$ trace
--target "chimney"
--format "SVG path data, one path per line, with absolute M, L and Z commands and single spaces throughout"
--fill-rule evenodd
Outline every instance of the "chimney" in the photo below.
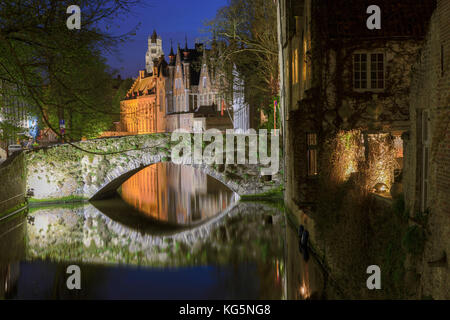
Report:
M 145 70 L 140 70 L 139 73 L 140 79 L 143 79 L 145 76 Z

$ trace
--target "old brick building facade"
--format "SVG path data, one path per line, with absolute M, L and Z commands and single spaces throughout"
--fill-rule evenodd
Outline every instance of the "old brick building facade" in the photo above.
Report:
M 165 68 L 167 64 L 163 56 L 157 61 L 153 67 L 153 73 L 149 75 L 143 69 L 139 73 L 139 77 L 137 78 L 128 92 L 125 100 L 121 101 L 121 131 L 131 134 L 141 134 L 161 132 L 166 132 L 166 105 L 165 92 L 167 81 L 166 69 Z
M 450 1 L 438 0 L 437 8 L 432 17 L 424 46 L 414 67 L 410 99 L 410 113 L 411 119 L 406 151 L 406 168 L 407 174 L 404 181 L 406 202 L 410 212 L 422 212 L 426 211 L 429 216 L 428 225 L 430 232 L 425 248 L 423 259 L 419 261 L 422 277 L 422 288 L 423 294 L 438 299 L 450 299 L 450 273 L 447 260 L 450 246 L 450 94 Z
M 203 131 L 212 128 L 223 130 L 234 127 L 231 120 L 232 114 L 224 103 L 218 88 L 217 82 L 219 77 L 211 68 L 210 60 L 214 58 L 214 50 L 207 49 L 201 44 L 195 44 L 194 49 L 188 49 L 187 41 L 184 50 L 178 46 L 176 55 L 171 47 L 168 64 L 163 55 L 152 63 L 153 69 L 152 74 L 141 70 L 139 76 L 128 93 L 126 98 L 121 105 L 121 131 L 131 134 L 135 134 L 159 132 L 171 132 L 179 128 L 191 131 Z M 150 41 L 158 41 L 155 31 Z
M 403 272 L 397 285 L 390 284 L 392 297 L 407 293 L 416 297 L 448 297 L 442 286 L 448 283 L 448 266 L 438 271 L 428 263 L 444 263 L 447 242 L 440 239 L 449 239 L 448 202 L 448 138 L 449 86 L 448 73 L 448 1 L 418 0 L 391 1 L 313 0 L 296 1 L 278 0 L 279 27 L 280 67 L 282 74 L 281 96 L 284 117 L 286 187 L 285 198 L 289 211 L 295 214 L 310 230 L 313 239 L 316 231 L 322 235 L 317 247 L 322 252 L 329 252 L 327 259 L 330 266 L 345 279 L 353 281 L 355 277 L 345 276 L 349 271 L 364 267 L 364 257 L 386 269 L 393 268 L 385 258 L 386 251 L 375 231 L 399 229 L 391 233 L 390 244 L 396 243 L 399 257 L 407 251 L 396 272 Z M 422 267 L 415 265 L 421 250 L 416 250 L 426 238 L 426 226 L 416 220 L 417 213 L 423 216 L 431 212 L 430 223 L 434 220 L 436 234 L 427 241 Z M 379 5 L 382 13 L 382 29 L 370 29 L 365 25 L 369 16 L 366 11 L 369 5 Z M 412 280 L 422 276 L 434 282 L 419 289 Z M 396 210 L 408 217 L 402 224 L 394 217 Z M 405 211 L 395 206 L 404 201 Z M 422 61 L 412 69 L 420 55 Z M 415 247 L 406 250 L 405 243 Z M 356 260 L 351 264 L 346 263 L 350 258 Z M 356 256 L 360 259 L 361 265 L 357 265 Z M 357 286 L 363 278 L 357 278 Z M 328 229 L 319 231 L 325 225 Z M 392 277 L 392 271 L 385 276 Z
M 368 30 L 366 26 L 366 4 L 360 1 L 343 4 L 338 1 L 319 1 L 307 0 L 292 3 L 291 11 L 287 10 L 285 24 L 286 32 L 282 41 L 289 46 L 284 52 L 285 106 L 287 148 L 292 150 L 293 158 L 286 159 L 289 171 L 287 183 L 292 189 L 291 199 L 298 205 L 313 203 L 317 194 L 317 177 L 329 164 L 319 153 L 331 139 L 352 131 L 360 136 L 360 141 L 353 141 L 363 147 L 367 163 L 371 140 L 390 140 L 395 149 L 395 169 L 403 170 L 403 151 L 402 134 L 409 130 L 409 94 L 411 67 L 419 51 L 426 28 L 423 17 L 430 14 L 432 6 L 426 1 L 419 3 L 390 4 L 386 1 L 381 1 L 385 16 L 397 14 L 402 21 L 420 21 L 414 27 L 391 21 L 384 21 L 382 30 Z M 394 171 L 377 168 L 379 177 L 372 177 L 368 189 L 381 182 L 390 188 L 394 181 Z M 355 147 L 355 159 L 345 159 L 344 174 L 336 178 L 346 180 L 349 175 L 358 171 L 356 163 L 360 155 Z
M 179 45 L 176 56 L 172 50 L 169 56 L 170 61 L 168 69 L 169 79 L 168 96 L 169 106 L 167 121 L 167 130 L 170 132 L 178 128 L 184 129 L 190 131 L 201 131 L 215 128 L 222 130 L 232 127 L 232 122 L 227 112 L 222 112 L 223 100 L 218 88 L 218 83 L 219 75 L 212 70 L 210 60 L 214 58 L 215 53 L 213 49 L 206 49 L 203 44 L 195 44 L 195 49 L 189 49 L 186 42 L 185 48 L 181 50 Z

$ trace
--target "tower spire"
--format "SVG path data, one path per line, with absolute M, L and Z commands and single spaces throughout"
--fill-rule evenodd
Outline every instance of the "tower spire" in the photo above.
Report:
M 174 56 L 173 47 L 173 42 L 171 38 L 170 40 L 171 44 L 171 49 L 169 57 L 170 56 Z
M 157 34 L 155 29 L 154 28 L 153 33 L 151 37 L 152 42 L 155 43 L 156 43 L 157 38 Z

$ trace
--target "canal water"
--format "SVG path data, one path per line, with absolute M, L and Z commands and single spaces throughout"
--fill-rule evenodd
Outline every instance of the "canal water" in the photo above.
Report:
M 295 227 L 287 221 L 281 204 L 238 201 L 239 197 L 220 182 L 194 168 L 165 163 L 148 166 L 126 181 L 118 190 L 116 198 L 88 203 L 34 207 L 14 217 L 0 223 L 0 299 L 291 299 L 322 298 L 326 284 L 326 275 L 312 256 L 307 262 L 298 249 L 298 239 Z M 66 269 L 71 265 L 78 265 L 81 271 L 81 290 L 69 290 L 66 283 L 69 276 Z

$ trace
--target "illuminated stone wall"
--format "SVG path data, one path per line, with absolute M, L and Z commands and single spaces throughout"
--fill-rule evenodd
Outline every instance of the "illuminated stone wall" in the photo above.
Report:
M 19 155 L 14 157 L 10 157 L 7 161 L 0 165 L 0 216 L 7 210 L 16 206 L 24 202 L 25 200 L 25 180 L 24 157 L 23 152 Z
M 411 127 L 406 152 L 406 165 L 409 171 L 404 183 L 405 187 L 406 204 L 411 216 L 423 211 L 427 211 L 429 235 L 425 247 L 423 259 L 419 265 L 423 295 L 430 296 L 436 299 L 450 299 L 450 293 L 450 273 L 446 265 L 435 263 L 443 258 L 445 253 L 448 259 L 450 243 L 450 112 L 450 1 L 440 0 L 431 22 L 424 47 L 414 68 L 413 81 L 410 99 Z M 428 139 L 424 139 L 423 134 L 425 129 L 424 120 L 428 121 Z M 426 188 L 426 201 L 423 200 L 424 187 L 423 182 L 426 178 L 428 182 Z M 428 145 L 428 162 L 424 156 L 423 145 Z M 424 119 L 424 111 L 427 111 L 428 119 Z

